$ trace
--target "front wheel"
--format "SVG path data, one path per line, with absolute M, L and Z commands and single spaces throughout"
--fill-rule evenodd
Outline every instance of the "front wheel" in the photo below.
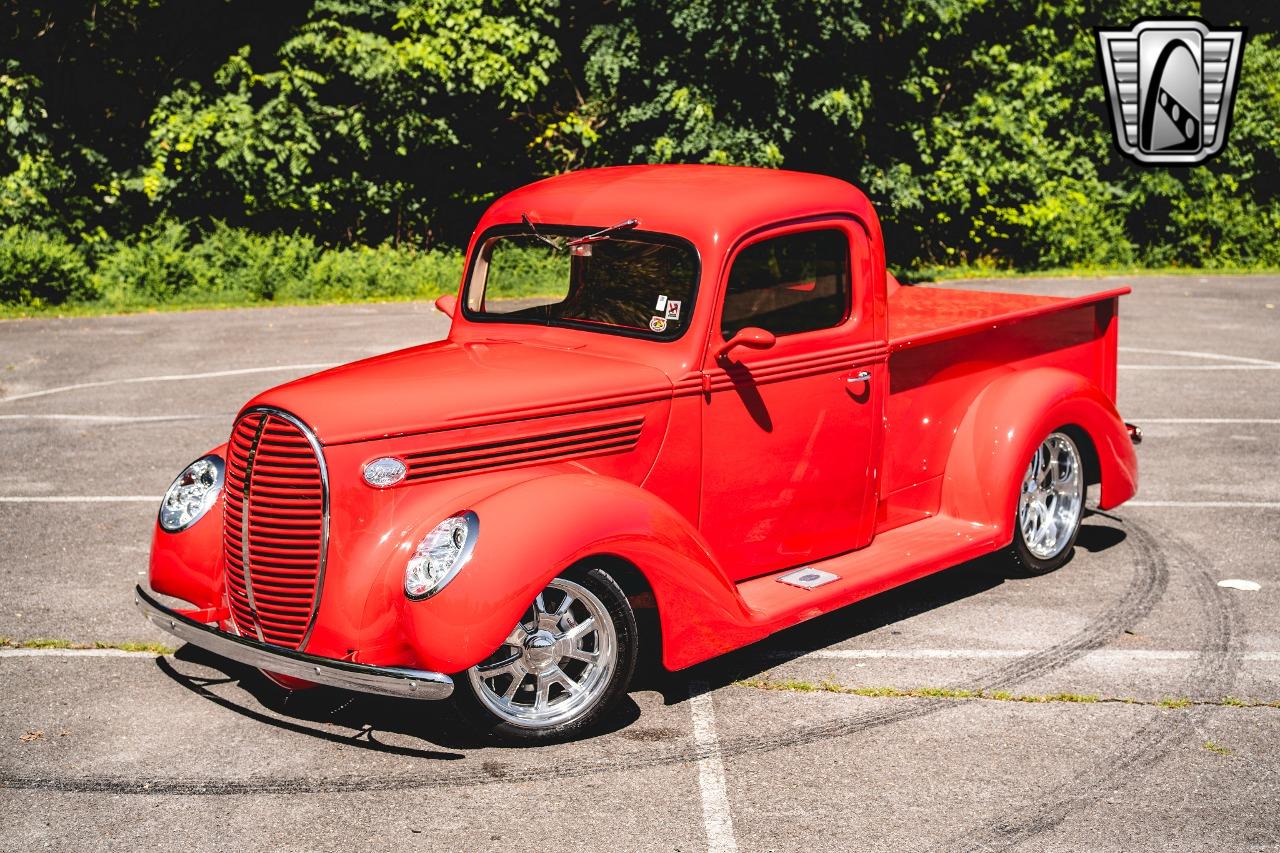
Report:
M 637 652 L 637 631 L 634 613 L 624 592 L 610 575 L 597 567 L 553 579 L 534 601 L 496 652 L 458 678 L 456 694 L 466 716 L 489 732 L 504 739 L 531 742 L 570 738 L 594 725 L 624 693 L 634 670 Z
M 1015 521 L 1016 528 L 1011 551 L 1012 560 L 1023 573 L 1031 575 L 1045 574 L 1058 568 L 1069 559 L 1080 528 L 1083 515 L 1085 486 L 1080 453 L 1075 441 L 1067 434 L 1061 431 L 1050 433 L 1036 449 L 1026 471 L 1019 495 Z

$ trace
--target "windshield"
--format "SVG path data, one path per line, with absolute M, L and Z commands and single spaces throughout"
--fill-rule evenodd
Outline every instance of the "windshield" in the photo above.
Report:
M 571 229 L 537 225 L 537 234 L 529 232 L 500 234 L 487 238 L 481 245 L 468 282 L 465 307 L 469 319 L 565 326 L 668 340 L 680 337 L 689 320 L 698 276 L 698 262 L 692 246 L 672 238 L 626 230 L 583 242 L 581 238 L 598 233 L 599 229 Z

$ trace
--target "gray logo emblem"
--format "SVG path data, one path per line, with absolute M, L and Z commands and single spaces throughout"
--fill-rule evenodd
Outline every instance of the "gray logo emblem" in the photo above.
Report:
M 1097 28 L 1099 56 L 1104 75 L 1116 143 L 1122 153 L 1142 163 L 1154 165 L 1192 165 L 1202 162 L 1222 150 L 1228 133 L 1245 32 L 1243 28 L 1213 30 L 1198 19 L 1146 19 L 1127 29 Z

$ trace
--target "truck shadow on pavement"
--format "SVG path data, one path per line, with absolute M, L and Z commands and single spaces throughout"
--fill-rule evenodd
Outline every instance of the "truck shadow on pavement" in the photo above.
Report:
M 200 698 L 258 723 L 332 743 L 410 758 L 452 762 L 466 758 L 471 750 L 504 746 L 461 720 L 452 702 L 423 702 L 350 692 L 324 687 L 292 692 L 278 686 L 256 670 L 188 645 L 169 658 L 157 658 L 157 667 L 169 679 Z M 655 691 L 667 706 L 688 701 L 692 682 L 701 682 L 713 690 L 756 675 L 805 655 L 982 593 L 1006 583 L 1025 583 L 1037 580 L 1009 574 L 1010 563 L 999 553 L 953 567 L 817 618 L 748 647 L 675 674 L 661 668 L 655 642 L 643 655 L 631 691 Z M 1091 553 L 1104 552 L 1124 542 L 1126 535 L 1121 528 L 1090 523 L 1085 519 L 1076 546 Z M 628 695 L 590 736 L 596 737 L 619 733 L 632 740 L 626 731 L 642 717 L 639 705 Z

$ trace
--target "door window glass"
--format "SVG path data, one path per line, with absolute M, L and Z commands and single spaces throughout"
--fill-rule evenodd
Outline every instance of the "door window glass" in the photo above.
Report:
M 783 235 L 751 245 L 738 254 L 731 269 L 722 316 L 722 335 L 726 340 L 742 328 L 750 326 L 762 328 L 779 336 L 833 327 L 840 324 L 847 314 L 850 289 L 849 250 L 845 233 L 834 228 Z

